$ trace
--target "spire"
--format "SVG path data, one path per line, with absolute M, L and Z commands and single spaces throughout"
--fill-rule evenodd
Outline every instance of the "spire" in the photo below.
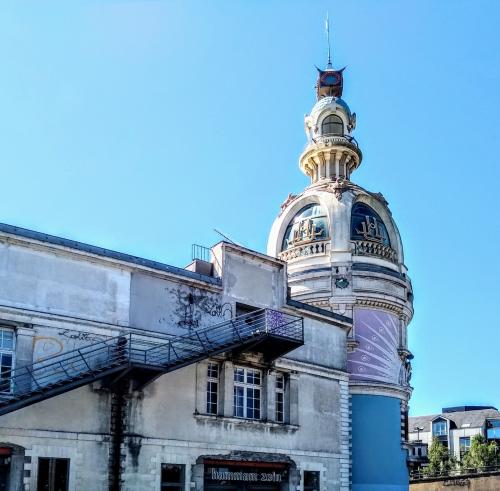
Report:
M 326 34 L 327 38 L 328 52 L 328 56 L 327 69 L 332 69 L 331 56 L 331 47 L 330 40 L 329 21 L 329 16 L 327 11 L 325 26 Z
M 329 24 L 329 16 L 327 11 L 325 26 L 325 30 L 327 39 L 328 55 L 327 67 L 323 70 L 317 68 L 318 72 L 318 78 L 316 86 L 316 91 L 318 100 L 326 96 L 341 97 L 343 89 L 343 71 L 345 67 L 339 70 L 333 68 L 331 56 L 331 48 Z

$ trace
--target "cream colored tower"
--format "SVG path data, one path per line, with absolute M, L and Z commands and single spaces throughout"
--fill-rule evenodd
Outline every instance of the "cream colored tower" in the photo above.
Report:
M 300 169 L 310 178 L 310 185 L 299 195 L 289 195 L 272 227 L 268 244 L 268 253 L 287 262 L 289 289 L 293 299 L 336 312 L 353 318 L 353 328 L 348 339 L 347 368 L 350 374 L 350 390 L 352 401 L 352 485 L 355 490 L 376 489 L 370 486 L 378 484 L 389 490 L 407 490 L 406 454 L 402 429 L 407 413 L 407 403 L 410 396 L 411 355 L 407 347 L 407 327 L 413 315 L 411 282 L 407 275 L 401 238 L 383 194 L 370 192 L 351 181 L 351 174 L 361 164 L 362 154 L 353 135 L 357 119 L 342 98 L 343 70 L 319 70 L 316 104 L 305 118 L 307 145 L 299 160 Z M 382 438 L 362 425 L 370 419 L 373 426 L 386 426 L 386 435 Z M 394 462 L 389 468 L 381 463 L 377 468 L 372 465 L 381 454 Z

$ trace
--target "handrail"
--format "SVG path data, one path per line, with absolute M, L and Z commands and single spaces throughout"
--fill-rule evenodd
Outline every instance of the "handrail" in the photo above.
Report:
M 260 309 L 214 325 L 158 342 L 158 337 L 128 333 L 112 337 L 16 368 L 4 374 L 4 383 L 11 388 L 0 395 L 0 414 L 4 413 L 4 405 L 12 401 L 50 390 L 54 387 L 60 387 L 66 384 L 77 384 L 76 380 L 87 380 L 102 378 L 104 373 L 124 369 L 128 367 L 140 367 L 165 372 L 235 347 L 254 344 L 269 336 L 274 336 L 301 344 L 303 343 L 303 318 L 270 309 Z

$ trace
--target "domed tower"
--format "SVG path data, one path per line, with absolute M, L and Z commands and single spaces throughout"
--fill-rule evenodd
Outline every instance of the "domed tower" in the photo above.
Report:
M 353 318 L 353 327 L 347 339 L 347 369 L 349 373 L 352 415 L 352 489 L 357 491 L 380 489 L 398 491 L 408 488 L 408 474 L 406 465 L 405 432 L 407 405 L 410 395 L 411 355 L 407 347 L 407 327 L 413 315 L 411 283 L 405 266 L 401 238 L 383 194 L 368 191 L 351 181 L 351 174 L 361 165 L 362 153 L 352 134 L 356 125 L 356 116 L 342 98 L 343 70 L 334 70 L 329 62 L 327 69 L 318 71 L 317 102 L 305 119 L 307 145 L 299 159 L 299 167 L 310 179 L 310 185 L 299 195 L 290 194 L 281 207 L 281 211 L 272 228 L 268 244 L 268 254 L 286 260 L 290 293 L 294 299 Z

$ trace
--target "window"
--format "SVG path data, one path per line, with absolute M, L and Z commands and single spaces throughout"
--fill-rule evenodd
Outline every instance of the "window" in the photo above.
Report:
M 218 396 L 219 374 L 219 364 L 210 362 L 207 368 L 207 388 L 206 393 L 207 399 L 206 408 L 207 414 L 212 414 L 216 415 L 218 412 Z
M 337 115 L 329 115 L 323 120 L 322 125 L 322 135 L 343 135 L 344 133 L 343 120 Z
M 161 468 L 161 491 L 178 491 L 184 489 L 185 475 L 185 465 L 178 465 L 162 463 Z
M 318 471 L 304 471 L 304 491 L 320 491 L 320 472 Z
M 487 438 L 489 440 L 500 440 L 500 420 L 487 420 L 486 426 Z
M 70 459 L 52 458 L 38 458 L 38 468 L 37 491 L 68 491 L 69 471 Z
M 433 436 L 443 436 L 447 435 L 447 426 L 446 421 L 440 420 L 438 421 L 433 422 L 432 426 L 433 430 Z
M 276 392 L 275 399 L 276 403 L 275 412 L 275 418 L 276 422 L 284 423 L 285 419 L 285 377 L 283 373 L 278 373 L 276 376 Z
M 234 372 L 234 416 L 239 417 L 253 419 L 260 419 L 261 415 L 261 371 L 259 370 L 240 367 L 235 367 Z
M 351 240 L 367 240 L 381 243 L 384 245 L 390 246 L 390 242 L 387 230 L 382 220 L 375 211 L 364 203 L 356 203 L 353 207 L 351 215 Z
M 326 213 L 322 206 L 316 203 L 313 203 L 301 209 L 290 222 L 285 232 L 282 247 L 283 251 L 299 245 L 319 240 L 325 240 L 328 236 L 328 223 Z
M 465 454 L 466 452 L 470 450 L 471 442 L 471 441 L 470 437 L 460 437 L 459 440 L 459 444 L 460 454 L 461 456 Z
M 11 392 L 11 371 L 13 367 L 13 356 L 14 334 L 12 330 L 4 329 L 0 329 L 0 392 Z

